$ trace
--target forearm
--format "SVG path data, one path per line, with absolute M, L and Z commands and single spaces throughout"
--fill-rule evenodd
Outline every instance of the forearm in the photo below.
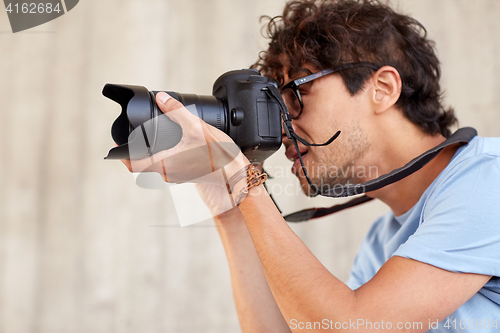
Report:
M 282 315 L 270 290 L 262 268 L 261 263 L 256 251 L 248 229 L 238 208 L 236 208 L 214 218 L 227 256 L 231 273 L 232 285 L 234 297 L 242 332 L 291 332 L 287 324 Z
M 287 322 L 294 318 L 300 321 L 313 321 L 325 319 L 340 320 L 348 319 L 353 313 L 355 294 L 351 289 L 331 274 L 315 257 L 297 236 L 284 220 L 263 188 L 261 186 L 250 190 L 249 195 L 239 206 L 247 225 L 263 267 L 270 288 Z

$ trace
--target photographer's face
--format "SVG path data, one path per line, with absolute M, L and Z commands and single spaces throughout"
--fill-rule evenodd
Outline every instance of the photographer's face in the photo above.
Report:
M 364 181 L 368 176 L 365 171 L 361 160 L 368 152 L 371 146 L 368 133 L 366 131 L 366 122 L 370 115 L 370 105 L 368 93 L 364 90 L 358 92 L 355 96 L 351 96 L 339 74 L 330 74 L 313 81 L 311 85 L 300 86 L 300 90 L 303 100 L 303 109 L 300 117 L 292 121 L 295 132 L 310 143 L 324 143 L 340 129 L 341 134 L 334 142 L 329 145 L 321 147 L 308 147 L 298 143 L 300 151 L 303 155 L 304 164 L 314 184 L 327 189 L 335 186 Z M 286 154 L 288 158 L 294 162 L 292 170 L 301 182 L 301 186 L 305 193 L 309 194 L 310 190 L 292 141 L 283 136 L 283 141 L 287 149 Z M 285 75 L 285 83 L 317 71 L 309 67 L 310 72 L 305 72 L 290 78 Z

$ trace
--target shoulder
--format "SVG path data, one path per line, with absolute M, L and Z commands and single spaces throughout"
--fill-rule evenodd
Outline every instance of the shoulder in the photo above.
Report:
M 423 196 L 424 201 L 439 203 L 444 199 L 451 196 L 460 201 L 473 199 L 474 202 L 485 194 L 486 191 L 496 195 L 500 195 L 500 186 L 493 186 L 500 181 L 500 138 L 490 138 L 476 137 L 468 144 L 458 149 L 450 163 L 436 179 Z M 427 210 L 436 206 L 433 205 L 427 206 Z
M 500 214 L 500 207 L 497 203 L 500 198 L 500 138 L 487 138 L 475 137 L 470 144 L 460 148 L 448 165 L 424 194 L 422 198 L 424 202 L 422 223 L 436 218 L 440 221 L 449 220 L 451 225 L 460 226 L 460 221 L 469 226 L 476 222 L 482 227 L 486 224 L 493 225 Z
M 477 163 L 478 162 L 489 162 L 487 161 L 497 162 L 500 157 L 500 138 L 492 138 L 476 137 L 470 141 L 470 143 L 459 148 L 450 162 L 448 166 L 444 171 L 454 171 L 462 169 L 466 169 L 466 167 Z
M 500 215 L 500 207 L 498 203 L 500 199 L 500 138 L 484 138 L 476 137 L 470 144 L 459 149 L 450 163 L 423 195 L 421 201 L 422 213 L 417 215 L 419 220 L 419 226 L 415 233 L 393 254 L 424 262 L 444 269 L 456 272 L 464 272 L 500 276 L 500 225 L 497 220 Z
M 464 146 L 464 151 L 469 154 L 473 154 L 478 155 L 484 154 L 493 156 L 500 157 L 500 137 L 480 137 L 478 136 L 471 140 L 471 141 L 468 145 Z

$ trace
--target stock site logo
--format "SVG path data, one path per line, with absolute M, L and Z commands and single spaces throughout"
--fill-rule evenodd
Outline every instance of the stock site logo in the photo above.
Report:
M 79 0 L 41 0 L 3 0 L 13 33 L 18 32 L 32 28 L 50 21 L 58 17 L 63 15 L 72 9 L 78 4 Z

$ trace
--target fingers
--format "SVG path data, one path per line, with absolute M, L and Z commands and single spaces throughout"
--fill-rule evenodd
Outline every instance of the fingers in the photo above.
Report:
M 166 113 L 175 110 L 183 108 L 183 104 L 173 98 L 171 98 L 171 96 L 164 92 L 158 92 L 156 95 L 156 102 L 163 113 Z
M 185 108 L 183 104 L 170 96 L 164 92 L 158 92 L 156 96 L 156 102 L 161 111 L 166 115 L 172 120 L 180 125 L 183 129 L 183 130 L 194 123 L 200 123 L 201 119 L 190 112 Z
M 124 160 L 121 160 L 122 163 L 126 166 L 129 171 L 129 172 L 133 172 L 131 161 L 128 159 Z
M 156 172 L 162 175 L 167 182 L 166 175 L 170 182 L 189 182 L 220 169 L 231 163 L 239 156 L 243 156 L 238 146 L 223 132 L 203 122 L 196 114 L 196 105 L 191 105 L 186 108 L 181 103 L 164 92 L 158 92 L 156 96 L 156 102 L 162 113 L 162 117 L 167 116 L 182 127 L 182 139 L 174 147 L 160 151 L 141 159 L 122 160 L 129 171 L 137 173 L 144 172 Z M 134 140 L 137 144 L 146 145 L 144 141 Z M 142 134 L 139 127 L 138 135 Z
M 162 160 L 155 161 L 151 156 L 150 156 L 140 160 L 128 160 L 128 163 L 124 162 L 124 164 L 128 167 L 130 172 L 138 173 L 143 172 L 150 172 L 163 173 L 163 171 Z
M 151 163 L 144 164 L 139 161 L 139 163 L 136 163 L 136 161 L 132 161 L 128 159 L 121 160 L 121 162 L 126 166 L 129 171 L 133 173 L 142 172 L 154 172 L 159 173 L 165 182 L 168 182 L 168 180 L 165 168 L 164 162 L 162 159 L 159 163 L 155 163 L 151 164 Z

